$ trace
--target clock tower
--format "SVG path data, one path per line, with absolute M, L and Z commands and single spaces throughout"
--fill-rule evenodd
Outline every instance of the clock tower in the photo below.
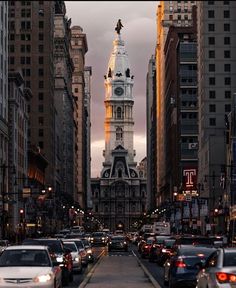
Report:
M 108 65 L 107 72 L 104 76 L 105 80 L 105 126 L 105 149 L 104 154 L 106 163 L 112 162 L 112 150 L 119 146 L 127 150 L 128 154 L 128 161 L 131 162 L 134 160 L 135 152 L 133 149 L 133 129 L 134 125 L 133 114 L 133 106 L 134 102 L 132 92 L 134 82 L 130 72 L 131 71 L 127 52 L 126 53 L 124 42 L 121 38 L 121 34 L 117 34 L 116 38 L 113 42 L 113 48 Z
M 129 231 L 137 225 L 139 218 L 146 210 L 146 179 L 138 173 L 137 164 L 134 160 L 135 152 L 133 148 L 133 139 L 134 129 L 133 110 L 134 100 L 132 92 L 134 82 L 125 46 L 120 34 L 120 30 L 123 26 L 119 20 L 116 28 L 117 34 L 113 43 L 113 47 L 107 68 L 107 72 L 104 76 L 105 92 L 105 120 L 104 124 L 105 130 L 105 148 L 103 155 L 105 159 L 100 178 L 91 179 L 91 184 L 93 208 L 94 217 L 100 220 L 104 228 L 108 228 L 112 231 L 119 229 Z

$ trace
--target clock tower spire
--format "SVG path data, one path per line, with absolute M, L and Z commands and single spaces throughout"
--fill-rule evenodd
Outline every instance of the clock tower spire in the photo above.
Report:
M 105 140 L 105 152 L 104 150 L 105 163 L 112 163 L 112 151 L 118 147 L 121 147 L 128 151 L 127 159 L 130 163 L 134 161 L 135 152 L 133 149 L 133 129 L 134 125 L 133 114 L 133 106 L 134 102 L 132 92 L 134 81 L 130 71 L 131 71 L 127 52 L 126 53 L 124 41 L 121 39 L 120 31 L 123 26 L 119 18 L 116 29 L 117 32 L 115 40 L 113 42 L 113 47 L 109 61 L 106 75 L 104 75 L 105 81 L 104 80 L 105 88 Z

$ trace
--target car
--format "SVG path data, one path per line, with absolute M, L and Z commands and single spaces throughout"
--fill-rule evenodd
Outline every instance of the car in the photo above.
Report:
M 27 287 L 60 288 L 62 287 L 62 271 L 60 267 L 57 262 L 53 262 L 50 256 L 50 254 L 47 246 L 39 245 L 14 245 L 6 248 L 1 255 L 0 260 L 0 286 L 5 288 L 10 287 Z
M 45 245 L 49 247 L 50 254 L 53 260 L 58 262 L 62 269 L 62 284 L 66 286 L 68 283 L 73 281 L 73 262 L 71 252 L 71 250 L 65 247 L 62 240 L 61 239 L 49 238 L 38 238 L 34 239 L 27 239 L 23 240 L 22 244 L 27 245 Z
M 161 267 L 165 263 L 168 258 L 172 256 L 174 252 L 173 247 L 174 247 L 175 239 L 165 239 L 163 242 L 162 248 L 160 250 L 158 258 L 158 263 Z
M 197 276 L 197 288 L 229 288 L 236 287 L 236 247 L 231 247 L 229 248 L 218 248 L 215 252 L 210 255 L 200 271 Z
M 170 236 L 157 235 L 156 238 L 156 239 L 152 244 L 150 248 L 149 255 L 149 262 L 158 262 L 160 259 L 160 253 L 163 246 L 164 241 L 171 238 Z
M 84 247 L 85 249 L 87 254 L 87 258 L 88 262 L 94 262 L 94 256 L 92 247 L 90 243 L 87 238 L 81 238 L 82 243 L 83 241 Z
M 73 262 L 73 271 L 76 272 L 81 273 L 82 271 L 82 258 L 80 254 L 80 252 L 75 243 L 76 242 L 68 241 L 63 241 L 65 247 L 71 249 L 71 253 Z
M 106 246 L 108 241 L 108 237 L 107 237 L 106 233 L 102 232 L 93 232 L 90 239 L 90 242 L 92 246 L 98 245 L 99 246 Z
M 65 238 L 67 239 L 62 239 L 63 242 L 74 242 L 76 245 L 80 255 L 81 256 L 82 266 L 85 266 L 85 268 L 88 264 L 88 259 L 85 247 L 82 240 L 78 238 L 68 238 L 70 239 Z
M 149 237 L 142 246 L 141 249 L 141 253 L 140 253 L 142 258 L 148 258 L 149 256 L 151 247 L 154 242 L 155 242 L 156 238 L 153 237 Z
M 174 253 L 174 255 L 167 259 L 164 265 L 164 284 L 169 286 L 169 288 L 180 287 L 188 287 L 195 288 L 197 281 L 197 275 L 199 271 L 202 267 L 206 260 L 216 249 L 213 247 L 209 247 L 189 245 L 180 245 Z
M 108 244 L 108 250 L 109 252 L 113 250 L 123 250 L 127 252 L 128 250 L 128 244 L 125 237 L 123 236 L 118 235 L 116 236 L 112 236 Z

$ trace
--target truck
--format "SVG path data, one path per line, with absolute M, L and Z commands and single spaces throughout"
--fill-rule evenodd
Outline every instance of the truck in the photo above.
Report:
M 152 226 L 153 228 L 153 233 L 154 233 L 158 235 L 169 235 L 171 234 L 170 223 L 168 222 L 162 221 L 164 222 L 154 222 Z

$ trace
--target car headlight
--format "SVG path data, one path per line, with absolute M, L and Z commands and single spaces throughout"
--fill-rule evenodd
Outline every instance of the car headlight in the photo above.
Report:
M 75 261 L 79 262 L 79 257 L 75 257 Z
M 50 274 L 44 274 L 46 275 L 41 275 L 34 278 L 34 282 L 41 283 L 45 283 L 51 280 L 52 279 L 52 275 Z
M 102 236 L 102 240 L 105 240 L 104 236 L 103 238 Z
M 87 252 L 88 254 L 92 254 L 92 250 L 90 249 L 88 249 Z
M 56 256 L 56 261 L 61 263 L 62 261 L 63 263 L 63 257 L 61 256 L 57 257 Z

